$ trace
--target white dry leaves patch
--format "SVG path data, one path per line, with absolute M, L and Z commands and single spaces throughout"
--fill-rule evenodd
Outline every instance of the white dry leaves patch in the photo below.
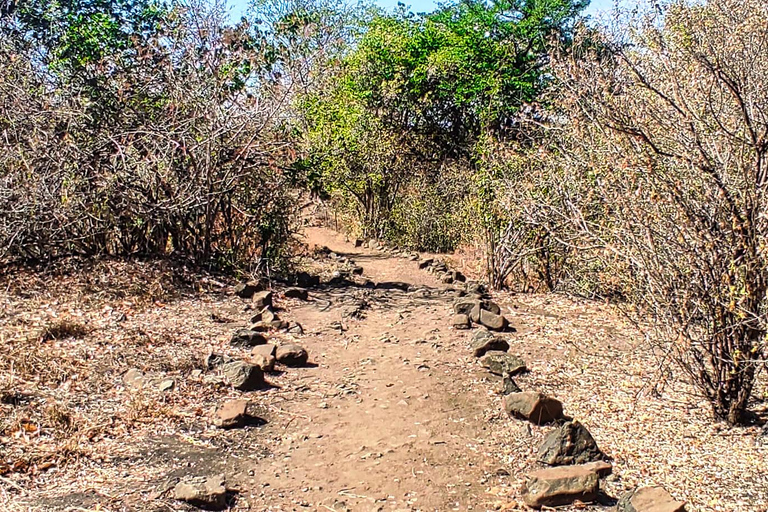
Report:
M 673 367 L 660 368 L 659 361 L 643 342 L 643 337 L 614 310 L 604 304 L 551 295 L 518 295 L 500 303 L 518 306 L 507 310 L 514 326 L 520 325 L 520 332 L 509 337 L 510 351 L 525 358 L 531 373 L 515 378 L 524 390 L 540 390 L 564 402 L 566 414 L 577 419 L 587 426 L 603 451 L 614 458 L 614 475 L 605 482 L 604 489 L 610 496 L 617 497 L 636 486 L 662 485 L 676 498 L 688 502 L 688 511 L 764 511 L 768 506 L 768 443 L 764 443 L 759 427 L 733 428 L 713 422 L 708 405 L 699 398 L 682 373 Z M 502 425 L 497 434 L 500 443 L 505 443 L 510 458 L 524 457 L 523 464 L 532 467 L 535 463 L 536 451 L 549 428 L 533 426 L 530 438 L 515 431 L 519 422 L 513 420 L 513 426 Z

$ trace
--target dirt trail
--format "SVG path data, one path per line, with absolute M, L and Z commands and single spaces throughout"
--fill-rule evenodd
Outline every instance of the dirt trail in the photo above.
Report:
M 433 291 L 406 293 L 396 289 L 379 290 L 342 288 L 313 294 L 314 301 L 290 312 L 308 330 L 307 346 L 317 367 L 301 370 L 306 399 L 287 402 L 279 406 L 293 419 L 288 429 L 292 437 L 273 452 L 274 457 L 253 467 L 254 484 L 262 489 L 261 504 L 281 510 L 306 507 L 315 510 L 473 510 L 485 501 L 484 476 L 498 467 L 492 457 L 485 454 L 482 440 L 484 428 L 483 411 L 488 405 L 488 393 L 469 387 L 476 371 L 466 358 L 466 335 L 450 329 L 450 298 L 439 293 L 440 286 L 431 275 L 418 269 L 415 263 L 356 248 L 331 231 L 309 227 L 307 234 L 309 245 L 324 245 L 340 255 L 346 255 L 363 267 L 365 276 L 377 283 L 395 281 L 428 287 Z M 363 319 L 343 318 L 348 306 L 366 302 Z

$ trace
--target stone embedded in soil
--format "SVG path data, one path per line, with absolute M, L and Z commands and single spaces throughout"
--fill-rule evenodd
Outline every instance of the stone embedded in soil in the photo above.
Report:
M 481 357 L 490 351 L 496 351 L 505 352 L 510 349 L 507 341 L 494 335 L 488 331 L 480 330 L 472 337 L 472 350 L 475 357 Z
M 285 290 L 284 294 L 286 298 L 296 299 L 304 301 L 307 301 L 309 297 L 307 289 L 297 287 L 293 287 Z
M 123 382 L 126 388 L 133 389 L 137 389 L 142 388 L 145 384 L 145 377 L 144 373 L 137 369 L 133 368 L 128 370 L 123 376 Z
M 273 303 L 273 295 L 271 291 L 267 290 L 255 293 L 252 298 L 253 306 L 255 309 L 262 310 L 267 307 L 272 307 Z
M 463 314 L 455 314 L 452 321 L 452 326 L 456 329 L 462 330 L 471 329 L 471 323 L 468 316 Z
M 306 364 L 308 359 L 308 353 L 304 348 L 296 344 L 286 344 L 276 348 L 276 357 L 277 361 L 287 366 L 302 366 Z
M 251 298 L 254 294 L 262 289 L 260 283 L 256 281 L 249 281 L 245 283 L 240 283 L 234 287 L 234 292 L 238 297 L 242 298 L 247 299 Z
M 250 391 L 263 388 L 265 384 L 264 379 L 264 372 L 258 366 L 250 364 L 244 361 L 236 360 L 225 362 L 222 366 L 222 372 L 230 384 L 236 389 L 243 391 Z
M 504 407 L 507 413 L 515 417 L 527 420 L 538 425 L 546 424 L 563 418 L 563 407 L 561 402 L 555 399 L 538 392 L 520 392 L 507 395 L 504 400 Z
M 252 329 L 239 329 L 231 336 L 230 345 L 236 347 L 250 347 L 266 343 L 267 341 L 266 337 L 262 334 Z
M 599 491 L 599 475 L 591 468 L 580 466 L 560 466 L 536 471 L 528 475 L 526 483 L 523 488 L 523 498 L 526 505 L 532 508 L 539 509 L 543 507 L 555 507 L 573 504 L 577 500 L 586 503 L 597 499 Z
M 225 478 L 223 474 L 214 476 L 191 478 L 183 480 L 176 485 L 174 489 L 174 499 L 186 502 L 193 506 L 208 510 L 222 510 L 227 507 L 226 498 Z
M 492 373 L 501 376 L 505 374 L 515 375 L 527 371 L 525 363 L 521 358 L 501 351 L 491 350 L 485 353 L 480 359 L 480 364 Z
M 501 391 L 504 396 L 514 393 L 517 393 L 522 391 L 521 389 L 513 379 L 511 375 L 507 374 L 504 374 L 502 382 Z
M 214 425 L 220 428 L 226 429 L 239 428 L 245 426 L 249 419 L 248 410 L 249 400 L 236 399 L 238 400 L 230 400 L 224 403 L 216 412 L 214 416 Z
M 685 503 L 676 501 L 663 487 L 646 487 L 634 490 L 622 496 L 617 505 L 617 512 L 683 512 L 685 509 Z
M 555 466 L 563 465 L 580 464 L 601 460 L 605 457 L 587 428 L 579 422 L 574 420 L 565 423 L 549 432 L 538 452 L 538 461 Z

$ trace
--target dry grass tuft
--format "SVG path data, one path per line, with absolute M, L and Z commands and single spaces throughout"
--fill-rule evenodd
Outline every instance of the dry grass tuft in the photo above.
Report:
M 38 338 L 42 342 L 65 339 L 69 338 L 76 339 L 82 339 L 90 333 L 90 329 L 84 324 L 67 319 L 57 319 L 42 329 Z

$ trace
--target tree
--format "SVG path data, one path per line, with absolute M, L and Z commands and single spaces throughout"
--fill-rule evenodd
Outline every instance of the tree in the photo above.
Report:
M 671 2 L 662 18 L 655 14 L 637 20 L 632 28 L 615 34 L 590 34 L 584 45 L 575 46 L 582 53 L 559 69 L 571 92 L 567 106 L 575 107 L 574 139 L 589 167 L 581 165 L 573 177 L 594 184 L 593 201 L 605 205 L 605 216 L 598 222 L 582 222 L 580 228 L 622 268 L 627 279 L 629 296 L 649 315 L 660 339 L 712 405 L 715 417 L 735 424 L 748 420 L 747 409 L 757 373 L 764 367 L 768 352 L 766 348 L 768 292 L 768 213 L 766 204 L 768 137 L 768 63 L 763 57 L 768 47 L 768 5 L 760 0 L 722 0 L 703 2 Z M 572 218 L 584 220 L 582 215 L 572 213 Z

